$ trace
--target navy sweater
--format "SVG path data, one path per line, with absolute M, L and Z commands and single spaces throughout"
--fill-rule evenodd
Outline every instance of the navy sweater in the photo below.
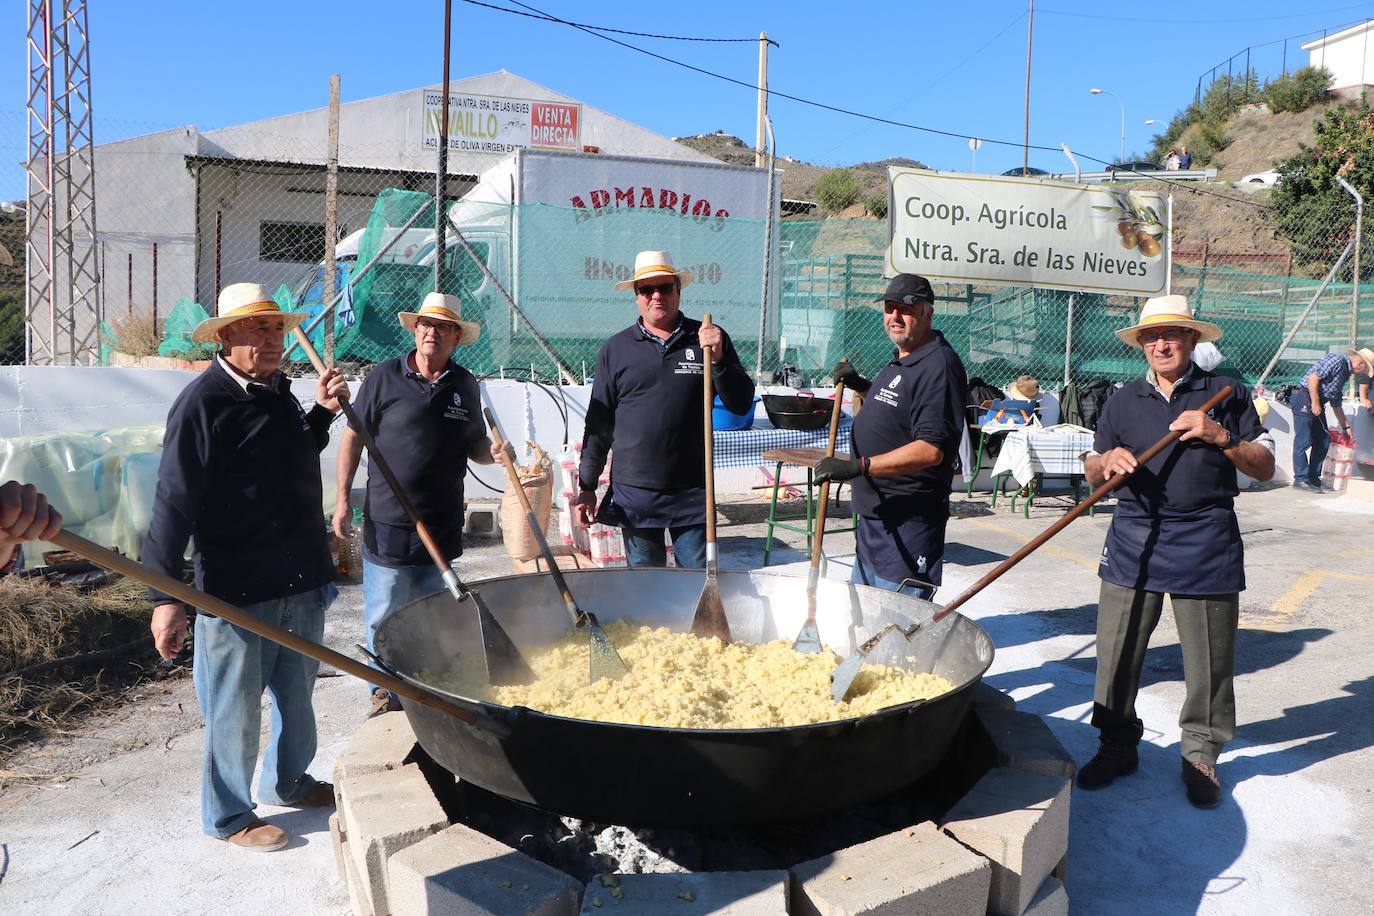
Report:
M 248 392 L 216 361 L 182 392 L 169 412 L 150 528 L 143 545 L 143 562 L 158 572 L 180 579 L 187 540 L 194 538 L 193 558 L 196 587 L 232 604 L 242 606 L 315 589 L 331 581 L 334 573 L 325 536 L 319 454 L 327 443 L 332 414 L 316 404 L 307 415 L 291 393 L 289 380 L 279 375 L 272 385 L 253 384 Z M 171 598 L 151 589 L 153 603 L 168 602 Z

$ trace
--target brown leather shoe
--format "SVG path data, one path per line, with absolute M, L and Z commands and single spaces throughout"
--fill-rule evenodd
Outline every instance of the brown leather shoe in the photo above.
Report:
M 1207 809 L 1219 806 L 1222 799 L 1222 791 L 1220 781 L 1214 766 L 1190 761 L 1182 759 L 1182 778 L 1185 784 L 1188 799 L 1195 807 Z
M 335 806 L 336 802 L 333 786 L 327 782 L 316 782 L 304 795 L 289 806 L 300 808 L 310 808 L 331 807 Z
M 1077 777 L 1077 785 L 1084 790 L 1094 790 L 1103 788 L 1109 785 L 1119 777 L 1135 772 L 1138 767 L 1138 752 L 1135 745 L 1105 739 L 1100 742 L 1099 750 L 1092 759 L 1079 770 Z
M 239 831 L 223 838 L 229 843 L 244 848 L 262 852 L 269 852 L 279 850 L 288 844 L 289 838 L 285 831 L 260 819 L 255 819 Z
M 387 712 L 400 711 L 402 707 L 398 699 L 385 689 L 379 687 L 374 689 L 371 699 L 371 707 L 366 718 L 370 718 Z

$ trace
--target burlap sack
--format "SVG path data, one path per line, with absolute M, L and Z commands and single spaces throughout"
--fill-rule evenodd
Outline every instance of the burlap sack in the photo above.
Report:
M 503 540 L 508 553 L 513 560 L 522 561 L 533 559 L 541 553 L 538 542 L 530 528 L 517 493 L 510 487 L 508 482 L 500 503 L 500 522 Z M 553 481 L 551 461 L 543 450 L 535 443 L 528 442 L 533 455 L 533 464 L 526 466 L 517 465 L 516 470 L 542 533 L 547 533 L 552 503 Z

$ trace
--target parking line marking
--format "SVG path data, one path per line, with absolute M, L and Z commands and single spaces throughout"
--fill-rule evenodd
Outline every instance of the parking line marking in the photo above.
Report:
M 1095 559 L 1089 560 L 1077 554 L 1046 544 L 1039 548 L 1037 552 L 1043 552 L 1059 558 L 1068 560 L 1095 571 L 1100 563 Z M 1010 536 L 1023 544 L 1030 541 L 1031 537 L 1003 525 L 981 519 L 974 519 L 973 522 L 978 526 Z

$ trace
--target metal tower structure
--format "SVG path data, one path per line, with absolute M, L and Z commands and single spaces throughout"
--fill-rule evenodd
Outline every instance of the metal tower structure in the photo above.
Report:
M 26 272 L 26 362 L 33 365 L 98 363 L 99 267 L 97 260 L 91 81 L 86 0 L 29 0 L 28 42 Z

